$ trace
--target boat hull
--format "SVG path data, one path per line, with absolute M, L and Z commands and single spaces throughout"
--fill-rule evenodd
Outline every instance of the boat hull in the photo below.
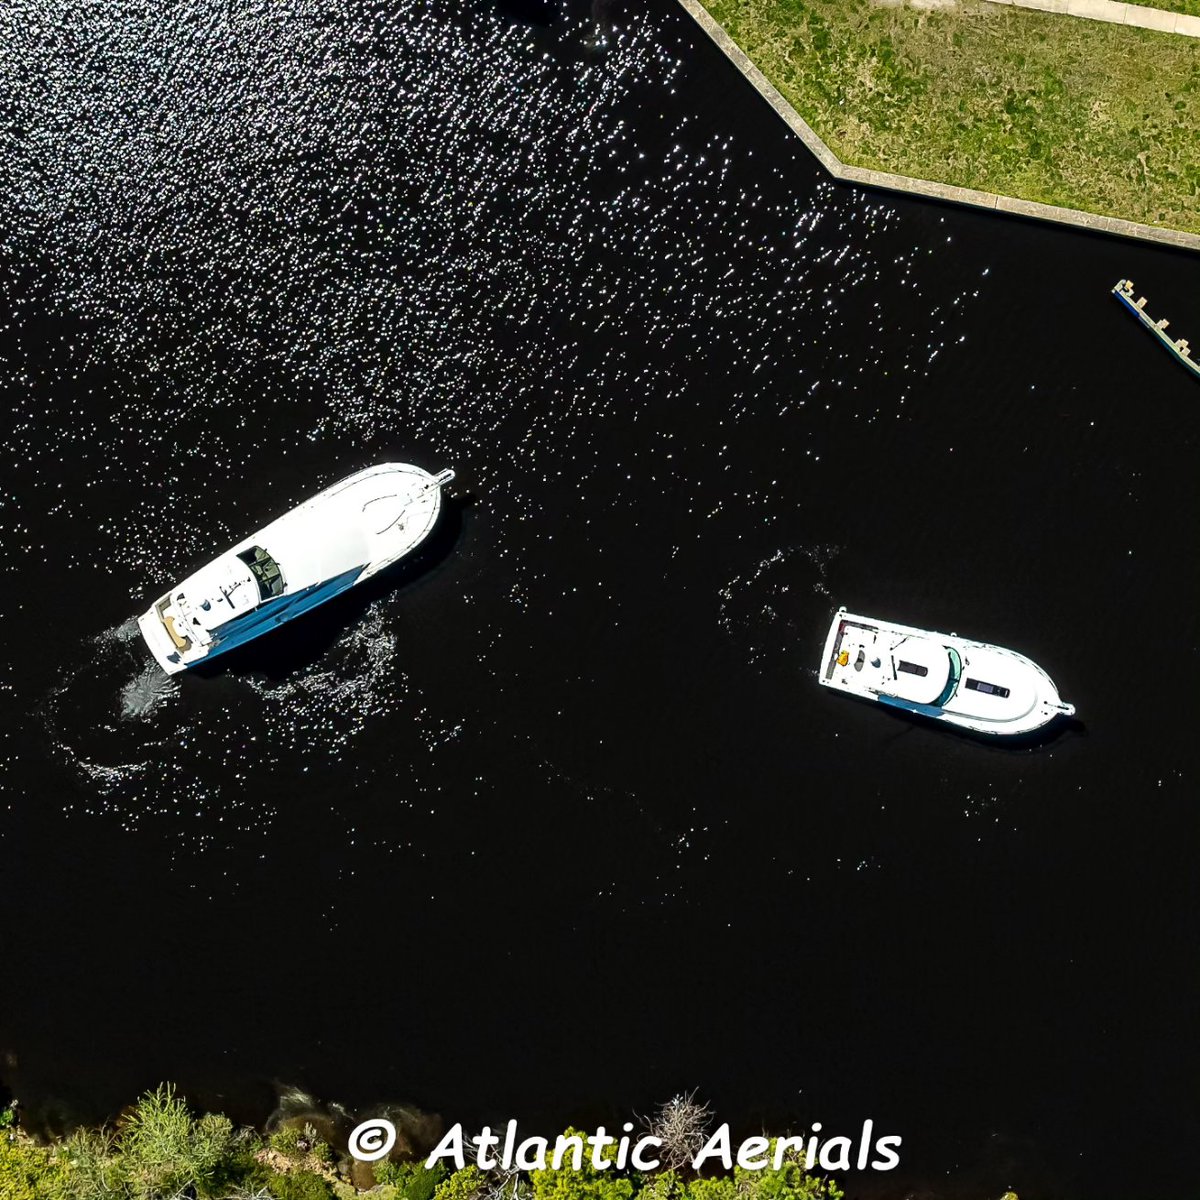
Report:
M 1063 702 L 1050 676 L 1028 657 L 1003 647 L 853 614 L 841 608 L 833 619 L 824 646 L 818 682 L 824 686 L 927 719 L 991 737 L 1010 737 L 1031 734 L 1059 717 L 1074 715 L 1074 706 Z
M 167 673 L 175 674 L 249 643 L 328 601 L 410 554 L 432 532 L 440 512 L 442 487 L 454 477 L 450 470 L 435 476 L 413 465 L 392 463 L 368 468 L 335 483 L 226 551 L 166 593 L 138 618 L 139 628 L 154 658 Z

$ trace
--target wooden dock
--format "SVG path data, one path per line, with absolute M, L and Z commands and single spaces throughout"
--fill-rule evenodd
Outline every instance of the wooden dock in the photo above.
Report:
M 1200 378 L 1200 364 L 1192 359 L 1188 342 L 1184 339 L 1172 340 L 1165 332 L 1169 323 L 1166 319 L 1155 321 L 1144 311 L 1147 301 L 1145 297 L 1138 298 L 1135 303 L 1132 281 L 1122 279 L 1114 287 L 1111 292 L 1173 356 L 1176 360 L 1194 375 Z

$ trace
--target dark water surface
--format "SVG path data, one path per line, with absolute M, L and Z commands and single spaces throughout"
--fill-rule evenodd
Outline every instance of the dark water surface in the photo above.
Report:
M 1194 1194 L 1196 955 L 1197 387 L 1106 294 L 1125 275 L 1180 332 L 1200 338 L 1197 258 L 835 186 L 674 5 L 228 4 L 61 6 L 18 0 L 0 16 L 0 384 L 4 396 L 0 517 L 0 861 L 7 915 L 0 928 L 0 1077 L 49 1121 L 102 1116 L 164 1077 L 206 1102 L 261 1119 L 276 1079 L 358 1106 L 399 1098 L 468 1122 L 514 1116 L 551 1125 L 621 1115 L 696 1085 L 734 1124 L 857 1126 L 864 1116 L 904 1136 L 904 1171 L 953 1193 L 1083 1196 Z M 213 675 L 168 682 L 152 671 L 129 619 L 168 583 L 342 474 L 390 458 L 459 472 L 446 522 L 420 562 L 329 607 Z M 1083 721 L 1032 750 L 983 745 L 827 694 L 815 684 L 818 649 L 836 604 L 1020 648 L 1049 670 Z

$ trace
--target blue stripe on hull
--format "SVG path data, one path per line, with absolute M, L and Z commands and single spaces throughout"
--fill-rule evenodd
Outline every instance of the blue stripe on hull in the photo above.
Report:
M 891 696 L 881 694 L 876 697 L 882 703 L 907 711 L 934 718 L 940 718 L 945 714 L 941 707 L 902 700 Z
M 361 573 L 363 567 L 356 567 L 325 582 L 312 585 L 295 593 L 265 602 L 244 618 L 235 620 L 205 656 L 192 665 L 207 662 L 215 656 L 236 648 L 266 634 L 341 593 L 353 585 Z

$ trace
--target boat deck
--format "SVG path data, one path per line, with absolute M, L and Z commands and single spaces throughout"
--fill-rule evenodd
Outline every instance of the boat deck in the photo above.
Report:
M 840 685 L 865 694 L 896 696 L 916 704 L 933 705 L 943 694 L 951 674 L 951 659 L 947 648 L 935 639 L 902 630 L 888 628 L 843 618 L 832 642 L 825 670 L 825 682 Z
M 192 647 L 192 640 L 184 633 L 180 633 L 177 628 L 175 619 L 166 615 L 165 610 L 169 603 L 169 598 L 165 597 L 155 606 L 160 621 L 171 639 L 177 650 L 185 653 Z

